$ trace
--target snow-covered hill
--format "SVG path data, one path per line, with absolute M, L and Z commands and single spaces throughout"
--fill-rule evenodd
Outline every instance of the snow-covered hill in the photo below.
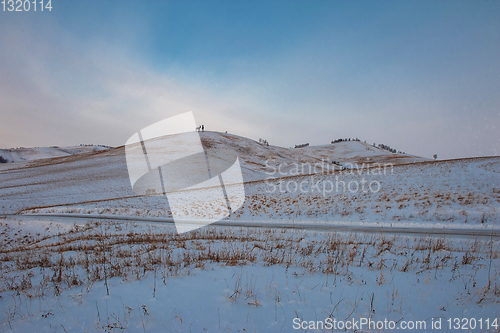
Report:
M 75 146 L 59 147 L 55 146 L 49 147 L 22 148 L 0 149 L 0 155 L 8 162 L 23 162 L 60 157 L 76 154 L 101 151 L 110 148 L 102 145 L 83 145 L 81 146 Z
M 229 219 L 274 221 L 291 220 L 354 223 L 382 222 L 406 224 L 432 223 L 436 225 L 454 223 L 483 226 L 498 222 L 498 211 L 500 203 L 500 157 L 433 161 L 405 154 L 394 154 L 358 141 L 344 142 L 321 146 L 292 149 L 263 145 L 250 139 L 223 133 L 205 132 L 200 134 L 209 159 L 229 159 L 239 157 L 242 167 L 246 198 L 242 208 L 235 212 Z M 132 191 L 128 175 L 123 146 L 94 153 L 70 155 L 57 158 L 0 165 L 0 213 L 8 214 L 23 213 L 83 213 L 137 216 L 170 217 L 165 197 L 159 196 L 141 196 Z M 211 203 L 188 207 L 194 217 Z M 340 164 L 331 164 L 332 159 Z
M 222 153 L 232 152 L 233 156 L 238 156 L 245 166 L 248 180 L 262 179 L 264 173 L 266 179 L 268 173 L 281 165 L 280 175 L 293 174 L 292 170 L 296 169 L 296 164 L 299 164 L 299 173 L 309 173 L 336 170 L 346 167 L 360 167 L 363 163 L 367 165 L 387 163 L 400 164 L 429 161 L 428 159 L 412 155 L 391 153 L 386 150 L 372 146 L 360 141 L 349 141 L 317 146 L 310 146 L 302 148 L 285 148 L 271 145 L 267 146 L 250 139 L 234 135 L 214 132 L 201 132 L 202 141 L 209 155 L 216 156 Z M 335 166 L 332 161 L 339 162 Z M 314 167 L 310 171 L 308 165 Z

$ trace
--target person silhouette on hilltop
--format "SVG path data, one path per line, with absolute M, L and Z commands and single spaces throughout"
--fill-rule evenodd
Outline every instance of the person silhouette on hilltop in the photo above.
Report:
M 204 131 L 204 125 L 202 125 L 202 131 Z

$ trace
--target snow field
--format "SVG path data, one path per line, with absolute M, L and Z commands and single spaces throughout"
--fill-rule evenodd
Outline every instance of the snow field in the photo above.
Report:
M 1 219 L 0 231 L 1 245 L 0 325 L 4 330 L 41 332 L 86 331 L 114 331 L 139 332 L 147 331 L 196 332 L 250 331 L 283 332 L 293 331 L 293 318 L 315 322 L 330 318 L 344 320 L 364 317 L 376 320 L 424 320 L 460 317 L 499 318 L 500 287 L 498 238 L 464 238 L 396 236 L 348 233 L 326 233 L 290 230 L 208 227 L 181 235 L 176 234 L 173 226 L 143 223 L 104 222 L 97 220 L 81 224 L 55 222 L 44 216 L 38 224 L 12 218 Z

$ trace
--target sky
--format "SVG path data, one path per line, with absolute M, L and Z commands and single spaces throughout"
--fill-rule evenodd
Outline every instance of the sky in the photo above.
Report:
M 307 142 L 313 145 L 326 144 L 337 138 L 358 138 L 369 143 L 383 143 L 399 150 L 429 158 L 436 153 L 439 159 L 500 155 L 500 1 L 147 1 L 73 1 L 51 0 L 52 10 L 21 12 L 0 11 L 0 148 L 85 144 L 123 145 L 131 135 L 150 124 L 186 111 L 192 111 L 198 123 L 210 130 L 233 133 L 256 140 L 263 137 L 272 145 L 288 147 Z

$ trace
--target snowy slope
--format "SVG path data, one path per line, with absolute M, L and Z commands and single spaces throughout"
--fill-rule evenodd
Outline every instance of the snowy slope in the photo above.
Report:
M 422 223 L 475 225 L 485 227 L 498 221 L 500 161 L 499 157 L 438 161 L 415 162 L 415 156 L 395 154 L 354 141 L 322 146 L 293 149 L 262 145 L 252 140 L 223 133 L 203 132 L 201 138 L 210 159 L 241 159 L 246 196 L 243 206 L 230 219 L 276 221 L 285 220 L 350 222 L 416 224 Z M 82 154 L 18 164 L 19 168 L 0 169 L 0 212 L 8 214 L 21 213 L 73 213 L 170 217 L 166 199 L 161 196 L 141 196 L 133 192 L 129 182 L 123 147 L 90 154 Z M 209 203 L 187 207 L 195 216 L 203 213 Z M 339 161 L 345 166 L 353 166 L 358 168 L 340 170 L 339 166 L 323 162 L 329 158 Z M 283 165 L 282 173 L 278 172 L 278 165 Z M 384 166 L 383 162 L 388 160 L 391 164 Z
M 76 146 L 58 147 L 55 146 L 51 147 L 22 148 L 0 149 L 0 156 L 4 157 L 8 162 L 24 162 L 37 160 L 42 159 L 47 159 L 66 156 L 76 154 L 83 153 L 87 153 L 99 151 L 104 150 L 109 148 L 102 146 Z
M 244 161 L 249 173 L 263 173 L 271 171 L 273 167 L 282 166 L 283 174 L 289 173 L 294 163 L 316 165 L 316 171 L 339 169 L 339 167 L 331 164 L 332 160 L 346 166 L 354 166 L 364 164 L 384 163 L 401 164 L 428 161 L 428 159 L 416 156 L 403 154 L 394 154 L 382 149 L 374 147 L 360 141 L 350 141 L 318 146 L 310 146 L 303 148 L 284 148 L 276 146 L 265 146 L 255 141 L 235 135 L 212 132 L 201 133 L 202 141 L 210 154 L 217 155 L 219 151 L 230 151 Z M 261 175 L 254 179 L 260 179 Z

